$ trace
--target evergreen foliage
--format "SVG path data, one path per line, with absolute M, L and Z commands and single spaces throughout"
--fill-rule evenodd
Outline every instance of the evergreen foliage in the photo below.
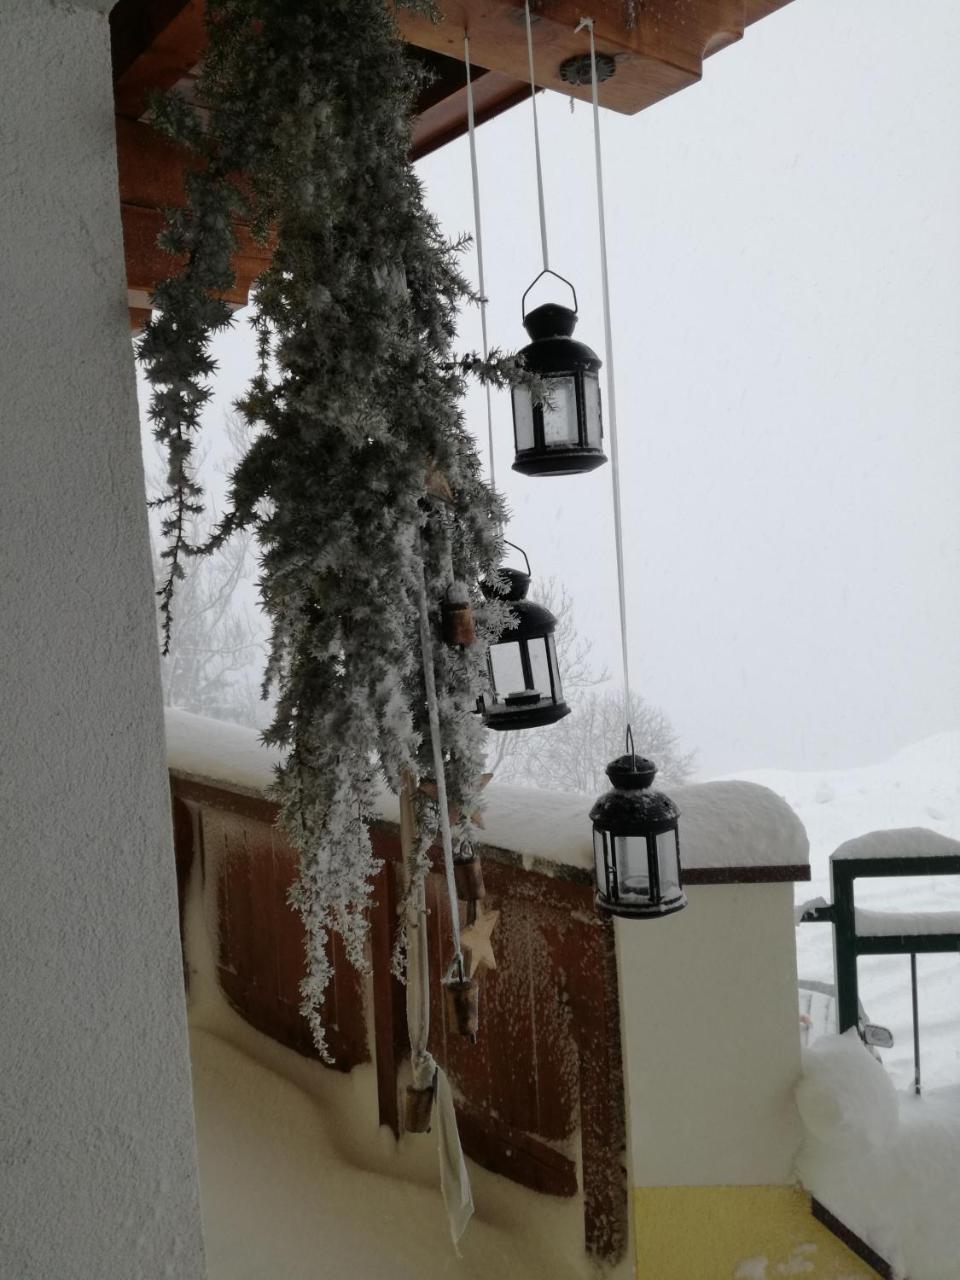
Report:
M 322 1002 L 330 971 L 326 954 L 330 931 L 338 931 L 355 965 L 364 964 L 366 910 L 377 865 L 367 833 L 383 779 L 392 790 L 432 772 L 417 632 L 418 594 L 424 582 L 434 625 L 447 587 L 497 573 L 502 514 L 458 409 L 468 373 L 506 382 L 519 376 L 511 359 L 453 356 L 457 307 L 472 296 L 451 247 L 424 206 L 422 189 L 409 161 L 411 114 L 417 82 L 383 0 L 206 0 L 209 45 L 196 91 L 204 112 L 170 96 L 157 106 L 157 123 L 202 158 L 188 184 L 188 206 L 171 214 L 165 243 L 187 257 L 184 269 L 159 286 L 140 351 L 153 392 L 151 416 L 170 463 L 164 522 L 166 579 L 159 593 L 167 627 L 183 556 L 216 547 L 237 530 L 254 529 L 261 547 L 261 594 L 273 630 L 265 682 L 277 695 L 277 709 L 265 739 L 288 750 L 274 786 L 284 824 L 301 860 L 294 900 L 309 933 L 309 963 L 303 1006 L 323 1052 Z M 214 369 L 208 340 L 230 317 L 216 293 L 231 284 L 232 216 L 239 214 L 274 248 L 271 264 L 257 282 L 253 318 L 260 344 L 260 365 L 238 407 L 256 434 L 232 477 L 229 509 L 206 548 L 192 546 L 186 533 L 203 502 L 191 468 L 193 445 Z M 504 624 L 503 609 L 469 586 L 479 641 L 465 650 L 436 645 L 438 691 L 450 802 L 461 815 L 454 837 L 469 841 L 483 763 L 483 729 L 473 710 L 484 676 L 485 646 Z M 438 499 L 426 485 L 431 470 L 445 477 L 451 497 Z M 425 846 L 437 828 L 421 813 Z

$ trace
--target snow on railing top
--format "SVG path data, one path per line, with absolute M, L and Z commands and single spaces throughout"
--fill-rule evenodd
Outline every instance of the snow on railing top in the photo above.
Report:
M 669 789 L 681 812 L 681 854 L 685 870 L 712 879 L 799 879 L 808 877 L 809 843 L 801 821 L 785 801 L 765 787 L 749 782 L 724 780 Z M 483 844 L 527 859 L 593 871 L 593 855 L 589 811 L 596 797 L 493 784 L 485 792 Z M 169 770 L 180 776 L 258 796 L 271 784 L 279 753 L 262 745 L 257 731 L 170 708 L 166 710 L 167 754 Z M 399 822 L 398 800 L 384 787 L 380 799 L 380 818 L 390 822 Z
M 955 857 L 960 856 L 960 842 L 925 828 L 901 828 L 875 831 L 849 840 L 839 846 L 831 856 L 832 860 Z
M 901 912 L 895 911 L 871 910 L 858 908 L 854 910 L 857 937 L 912 937 L 938 935 L 960 934 L 960 912 L 954 911 Z

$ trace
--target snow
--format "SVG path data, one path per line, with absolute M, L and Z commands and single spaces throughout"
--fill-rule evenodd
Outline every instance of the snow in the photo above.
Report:
M 867 832 L 867 842 L 853 845 L 854 856 L 888 856 L 956 853 L 960 834 L 960 730 L 939 734 L 908 747 L 883 763 L 844 770 L 799 772 L 766 770 L 744 772 L 740 777 L 764 785 L 785 799 L 800 817 L 810 838 L 811 884 L 798 886 L 798 901 L 821 896 L 830 901 L 830 855 Z M 922 1072 L 927 1087 L 960 1086 L 960 958 L 949 953 L 918 956 Z M 871 1021 L 891 1028 L 895 1037 L 895 1047 L 881 1056 L 899 1086 L 908 1086 L 913 1074 L 909 956 L 872 956 L 860 959 L 860 996 Z M 856 903 L 859 910 L 909 913 L 960 912 L 960 877 L 939 875 L 931 877 L 862 879 L 856 882 Z M 801 978 L 834 983 L 833 932 L 829 925 L 804 924 L 798 927 L 798 967 Z
M 798 1109 L 806 1129 L 818 1142 L 833 1148 L 880 1150 L 892 1141 L 898 1129 L 898 1110 L 896 1090 L 882 1066 L 865 1048 L 855 1030 L 851 1029 L 842 1036 L 832 1035 L 821 1040 L 805 1055 L 803 1075 L 796 1091 Z
M 809 847 L 804 827 L 788 805 L 769 789 L 748 781 L 726 781 L 687 785 L 670 791 L 681 811 L 680 837 L 683 866 L 694 869 L 807 865 Z M 587 815 L 596 797 L 492 784 L 484 793 L 484 844 L 521 855 L 527 864 L 546 863 L 593 871 L 591 824 Z M 169 768 L 177 775 L 236 789 L 249 794 L 261 794 L 270 784 L 281 754 L 264 746 L 257 731 L 168 707 L 166 717 Z M 384 821 L 399 822 L 398 800 L 384 786 L 379 799 L 379 814 Z
M 237 724 L 202 717 L 178 708 L 166 707 L 165 714 L 168 768 L 174 773 L 194 780 L 230 786 L 249 794 L 261 794 L 273 782 L 274 768 L 281 760 L 281 752 L 264 745 L 257 731 Z
M 797 1100 L 807 1131 L 798 1159 L 798 1173 L 806 1189 L 889 1262 L 898 1276 L 909 1275 L 910 1280 L 957 1280 L 958 1224 L 960 1220 L 960 1089 L 940 1090 L 921 1099 L 895 1092 L 881 1067 L 851 1031 L 842 1037 L 829 1037 L 804 1055 L 804 1074 L 797 1090 Z
M 496 1274 L 515 1280 L 595 1280 L 596 1272 L 582 1249 L 582 1197 L 556 1198 L 537 1194 L 468 1162 L 477 1211 L 456 1253 L 452 1247 L 439 1188 L 437 1134 L 403 1136 L 399 1143 L 378 1122 L 375 1068 L 370 1064 L 341 1075 L 293 1052 L 253 1029 L 230 1008 L 217 985 L 211 939 L 215 935 L 216 869 L 208 865 L 203 896 L 199 867 L 193 877 L 187 904 L 186 929 L 190 974 L 189 1004 L 200 1175 L 209 1280 L 340 1280 L 346 1275 L 371 1280 L 487 1280 Z M 627 1280 L 633 1269 L 628 1258 L 607 1274 L 607 1280 Z
M 960 857 L 960 841 L 949 838 L 931 829 L 910 827 L 878 830 L 844 842 L 831 856 L 835 859 L 875 859 L 945 857 Z M 938 809 L 941 819 L 945 818 L 943 811 Z M 927 805 L 926 810 L 928 814 L 932 806 Z
M 855 923 L 857 935 L 863 937 L 913 936 L 918 937 L 941 934 L 960 933 L 960 912 L 921 912 L 917 913 L 855 909 Z

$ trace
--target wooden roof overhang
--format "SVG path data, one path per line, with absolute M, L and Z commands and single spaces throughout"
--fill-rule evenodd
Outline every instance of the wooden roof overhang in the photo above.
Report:
M 165 207 L 181 203 L 188 155 L 160 137 L 143 119 L 151 91 L 189 85 L 203 53 L 205 41 L 203 0 L 119 0 L 111 14 L 111 25 L 120 190 L 131 322 L 136 327 L 147 317 L 152 289 L 170 270 L 170 257 L 156 246 Z M 538 86 L 586 99 L 591 89 L 566 83 L 559 72 L 564 60 L 587 50 L 586 36 L 574 30 L 585 11 L 594 18 L 598 51 L 615 58 L 616 73 L 599 87 L 601 105 L 632 114 L 701 79 L 703 59 L 741 38 L 746 26 L 784 6 L 790 0 L 631 0 L 533 0 L 535 72 Z M 529 94 L 523 0 L 438 0 L 445 20 L 435 24 L 387 0 L 395 9 L 402 36 L 434 75 L 419 101 L 413 135 L 413 159 L 420 158 L 467 132 L 463 31 L 470 30 L 477 118 L 480 124 L 513 106 Z M 227 300 L 239 306 L 246 302 L 251 284 L 269 259 L 269 251 L 239 227 L 235 286 Z

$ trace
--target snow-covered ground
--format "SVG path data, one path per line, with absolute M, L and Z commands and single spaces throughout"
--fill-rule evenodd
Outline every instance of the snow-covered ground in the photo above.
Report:
M 843 1222 L 885 1258 L 898 1276 L 909 1276 L 910 1280 L 956 1280 L 960 1267 L 960 1088 L 935 1090 L 918 1099 L 909 1093 L 897 1092 L 883 1068 L 873 1060 L 853 1033 L 821 1039 L 804 1058 L 804 1074 L 796 1096 L 805 1127 L 805 1138 L 798 1160 L 798 1171 L 805 1186 Z
M 750 771 L 735 776 L 765 785 L 786 799 L 802 820 L 809 834 L 812 883 L 797 885 L 798 902 L 818 895 L 830 900 L 829 857 L 841 843 L 856 836 L 886 828 L 923 827 L 960 840 L 960 730 L 936 735 L 901 751 L 887 762 L 862 768 L 822 772 Z M 922 955 L 918 958 L 921 1061 L 925 1087 L 960 1086 L 960 955 Z M 863 957 L 860 962 L 860 997 L 872 1021 L 890 1027 L 896 1038 L 895 1047 L 882 1056 L 898 1087 L 906 1087 L 913 1079 L 909 957 Z M 868 880 L 857 884 L 857 904 L 867 910 L 960 911 L 960 877 Z M 800 977 L 833 982 L 832 929 L 827 925 L 801 925 L 798 930 L 798 962 Z

